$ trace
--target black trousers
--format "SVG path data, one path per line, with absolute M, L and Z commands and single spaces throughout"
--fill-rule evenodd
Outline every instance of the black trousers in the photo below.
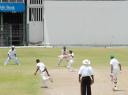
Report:
M 81 84 L 81 95 L 91 95 L 91 80 L 90 76 L 86 76 L 88 77 L 82 77 Z

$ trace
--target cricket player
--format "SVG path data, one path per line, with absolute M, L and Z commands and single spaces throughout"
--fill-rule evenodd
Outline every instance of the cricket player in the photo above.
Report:
M 110 57 L 111 73 L 110 76 L 112 81 L 114 85 L 113 89 L 114 91 L 117 90 L 117 76 L 118 74 L 121 70 L 121 65 L 117 59 L 113 56 Z
M 15 46 L 12 46 L 8 53 L 8 56 L 4 64 L 5 65 L 7 65 L 11 59 L 13 59 L 15 64 L 17 64 L 18 66 L 19 62 L 19 61 L 16 55 L 16 53 Z
M 69 55 L 68 53 L 69 61 L 67 67 L 69 71 L 73 71 L 72 65 L 74 64 L 74 54 L 72 50 L 69 50 Z
M 84 61 L 83 59 L 83 64 L 80 68 L 78 73 L 79 75 L 79 81 L 81 85 L 81 95 L 91 95 L 91 84 L 95 83 L 94 82 L 94 73 L 92 67 L 89 65 L 91 64 L 90 60 L 86 59 Z
M 68 61 L 67 57 L 68 58 L 67 48 L 64 46 L 61 52 L 61 55 L 58 56 L 59 60 L 58 58 L 58 64 L 57 62 L 58 66 L 59 66 L 63 60 L 64 60 Z
M 45 64 L 39 61 L 41 60 L 37 59 L 36 60 L 36 67 L 37 67 L 35 72 L 34 75 L 36 75 L 39 70 L 39 72 L 42 79 L 43 84 L 44 85 L 40 87 L 43 88 L 48 88 L 48 84 L 47 83 L 49 79 L 52 83 L 53 82 L 52 78 L 51 78 L 49 73 L 45 65 L 43 65 Z

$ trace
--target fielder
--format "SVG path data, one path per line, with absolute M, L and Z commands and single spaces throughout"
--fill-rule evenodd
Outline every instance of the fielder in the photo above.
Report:
M 68 58 L 67 48 L 64 46 L 61 52 L 61 55 L 58 56 L 59 60 L 58 58 L 58 64 L 57 62 L 58 66 L 60 66 L 61 62 L 64 60 L 68 61 L 67 57 Z
M 113 56 L 110 57 L 111 61 L 110 59 L 111 71 L 111 75 L 110 73 L 111 81 L 112 81 L 114 85 L 113 89 L 114 91 L 117 90 L 117 76 L 119 72 L 120 70 L 121 72 L 121 65 L 117 59 Z
M 16 55 L 16 53 L 15 46 L 12 46 L 8 53 L 8 56 L 5 62 L 4 61 L 4 65 L 7 65 L 11 59 L 13 59 L 15 64 L 17 64 L 18 66 L 19 62 L 19 61 Z
M 43 88 L 48 88 L 48 84 L 47 83 L 49 79 L 52 83 L 53 82 L 52 78 L 51 78 L 49 73 L 45 65 L 43 65 L 45 64 L 39 61 L 41 60 L 37 59 L 36 60 L 36 65 L 37 63 L 36 67 L 37 67 L 35 72 L 34 75 L 36 75 L 39 70 L 40 74 L 40 75 L 42 79 L 43 84 L 44 85 L 40 87 Z
M 68 53 L 69 61 L 67 67 L 68 70 L 72 72 L 73 70 L 72 66 L 74 63 L 74 54 L 72 50 L 69 50 L 69 55 Z

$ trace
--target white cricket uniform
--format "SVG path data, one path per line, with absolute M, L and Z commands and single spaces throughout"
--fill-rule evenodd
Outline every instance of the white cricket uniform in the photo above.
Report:
M 114 66 L 113 67 L 113 71 L 111 72 L 115 75 L 117 75 L 119 72 L 119 61 L 115 58 L 114 58 L 110 60 L 110 65 Z
M 117 90 L 117 76 L 120 70 L 119 65 L 119 61 L 115 58 L 114 58 L 110 60 L 110 66 L 111 64 L 113 69 L 111 75 L 110 73 L 111 81 L 113 81 L 114 85 L 114 86 L 113 90 Z
M 110 60 L 110 66 L 111 64 L 113 68 L 112 75 L 112 79 L 110 79 L 114 82 L 117 82 L 117 76 L 120 70 L 119 67 L 119 61 L 115 58 L 114 58 Z
M 92 67 L 88 65 L 86 66 L 87 65 L 82 65 L 79 70 L 78 74 L 80 74 L 81 75 L 81 80 L 82 78 L 82 77 L 86 77 L 89 76 L 94 75 L 94 73 Z
M 72 65 L 74 62 L 74 53 L 70 54 L 69 55 L 69 60 L 67 68 L 70 70 L 68 71 L 72 71 Z
M 16 50 L 14 49 L 15 50 L 10 49 L 8 53 L 8 57 L 5 62 L 5 65 L 8 64 L 11 59 L 13 59 L 15 64 L 19 64 L 18 58 L 14 55 L 16 55 Z
M 13 52 L 11 48 L 8 53 L 9 57 L 11 58 L 15 57 L 16 51 L 17 50 L 13 50 Z
M 61 51 L 61 55 L 60 55 L 62 59 L 66 59 L 67 57 L 67 53 L 68 55 L 67 50 L 66 51 L 62 50 Z
M 57 57 L 59 57 L 58 64 L 59 66 L 61 64 L 62 60 L 66 60 L 67 62 L 67 56 L 68 58 L 67 53 L 67 49 L 65 52 L 62 48 L 61 53 L 62 54 Z
M 47 75 L 46 71 L 44 71 L 46 66 L 41 62 L 39 63 L 37 63 L 37 67 L 39 67 L 39 69 L 40 75 L 43 81 L 43 85 L 46 86 L 47 86 L 47 81 L 50 77 Z
M 74 53 L 70 54 L 69 55 L 69 63 L 72 64 L 74 63 Z

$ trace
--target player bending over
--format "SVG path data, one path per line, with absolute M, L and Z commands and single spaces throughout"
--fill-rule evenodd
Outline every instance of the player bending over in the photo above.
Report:
M 43 86 L 40 87 L 42 88 L 48 88 L 47 80 L 48 81 L 49 79 L 52 83 L 53 82 L 52 78 L 51 78 L 49 73 L 45 65 L 43 65 L 45 64 L 39 61 L 41 60 L 37 59 L 36 60 L 36 65 L 37 63 L 36 67 L 37 67 L 35 72 L 34 75 L 36 75 L 39 70 L 40 74 L 40 75 L 42 79 L 43 85 Z
M 11 59 L 13 59 L 15 64 L 17 64 L 18 66 L 19 62 L 19 61 L 16 55 L 16 53 L 15 46 L 12 46 L 8 53 L 8 56 L 4 64 L 5 65 L 7 65 Z

